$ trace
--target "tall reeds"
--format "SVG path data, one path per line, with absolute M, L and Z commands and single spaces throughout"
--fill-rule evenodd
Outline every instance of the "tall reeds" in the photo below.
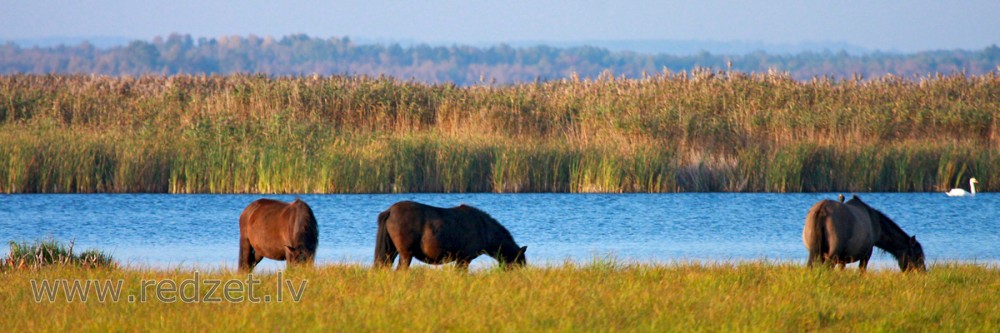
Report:
M 799 83 L 780 73 L 752 74 L 700 70 L 625 79 L 606 74 L 594 80 L 573 79 L 511 86 L 480 86 L 428 85 L 382 77 L 171 76 L 111 77 L 68 75 L 0 75 L 0 192 L 138 192 L 209 193 L 500 192 L 840 191 L 937 191 L 963 184 L 974 176 L 986 190 L 1000 185 L 987 171 L 1000 168 L 1000 94 L 1000 78 L 996 73 L 980 76 L 959 75 L 912 78 L 886 77 L 867 81 L 818 79 Z

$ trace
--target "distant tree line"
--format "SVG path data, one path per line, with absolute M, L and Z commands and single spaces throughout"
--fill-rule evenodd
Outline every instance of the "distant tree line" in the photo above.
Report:
M 502 84 L 550 80 L 572 77 L 598 77 L 604 73 L 635 78 L 667 70 L 675 72 L 701 68 L 728 69 L 744 72 L 765 72 L 774 70 L 787 73 L 799 81 L 821 76 L 834 78 L 881 77 L 888 74 L 906 77 L 959 73 L 978 75 L 998 70 L 1000 63 L 1000 48 L 994 45 L 978 50 L 929 51 L 909 54 L 879 53 L 852 55 L 842 51 L 807 52 L 791 55 L 777 55 L 760 52 L 743 55 L 718 55 L 705 52 L 688 56 L 615 52 L 595 47 L 558 48 L 543 46 L 516 48 L 503 44 L 490 47 L 417 45 L 404 47 L 398 44 L 358 44 L 345 37 L 324 39 L 298 34 L 280 38 L 249 36 L 193 39 L 190 35 L 173 34 L 165 38 L 158 37 L 151 41 L 134 41 L 127 45 L 102 49 L 85 42 L 75 46 L 39 47 L 25 48 L 12 43 L 0 44 L 0 73 L 80 73 L 109 75 L 261 73 L 275 76 L 298 75 L 386 75 L 402 79 L 430 83 L 451 82 L 460 85 L 487 83 Z

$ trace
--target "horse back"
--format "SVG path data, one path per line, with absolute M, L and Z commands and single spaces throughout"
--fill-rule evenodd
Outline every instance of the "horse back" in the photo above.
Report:
M 298 199 L 292 203 L 288 203 L 271 199 L 259 199 L 247 206 L 241 214 L 240 221 L 240 231 L 242 237 L 258 240 L 269 239 L 281 239 L 286 244 L 292 244 L 292 237 L 301 241 L 314 248 L 318 238 L 318 230 L 317 223 L 310 207 L 304 202 Z
M 388 211 L 390 217 L 388 223 L 401 230 L 422 234 L 430 232 L 442 236 L 452 236 L 472 232 L 477 229 L 473 220 L 468 214 L 456 208 L 441 208 L 410 201 L 405 201 L 394 204 Z
M 864 220 L 860 220 L 855 208 L 833 200 L 822 200 L 814 205 L 808 213 L 803 232 L 803 240 L 807 248 L 821 248 L 825 249 L 842 247 L 860 236 L 868 238 L 870 228 Z
M 871 237 L 873 242 L 881 236 L 882 232 L 882 228 L 879 222 L 874 218 L 872 210 L 868 205 L 855 199 L 853 199 L 845 204 L 855 219 L 855 227 L 858 228 L 859 232 L 868 232 L 864 236 Z
M 429 221 L 436 221 L 441 219 L 439 211 L 430 206 L 410 201 L 402 201 L 394 204 L 381 214 L 385 214 L 387 218 L 385 222 L 385 226 L 392 239 L 399 245 L 410 244 L 419 241 Z
M 274 219 L 288 204 L 283 202 L 271 199 L 257 199 L 246 207 L 241 214 L 239 222 L 241 233 L 246 233 L 257 224 L 261 221 Z
M 386 227 L 397 247 L 408 249 L 420 257 L 425 256 L 429 259 L 439 258 L 443 256 L 463 256 L 477 254 L 482 250 L 482 223 L 480 218 L 462 206 L 451 208 L 441 208 L 410 201 L 404 201 L 395 204 L 388 209 L 389 217 L 386 223 Z
M 867 211 L 863 208 L 853 206 L 830 200 L 824 200 L 814 206 L 810 211 L 803 234 L 803 240 L 810 253 L 822 253 L 825 257 L 834 258 L 840 262 L 851 262 L 859 260 L 867 260 L 875 241 L 878 237 Z

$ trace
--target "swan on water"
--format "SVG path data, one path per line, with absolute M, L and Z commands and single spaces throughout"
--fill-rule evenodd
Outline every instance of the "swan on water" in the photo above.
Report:
M 969 183 L 970 183 L 970 193 L 965 190 L 960 188 L 956 188 L 952 189 L 945 194 L 952 197 L 963 196 L 973 196 L 976 194 L 976 190 L 975 186 L 978 182 L 975 178 L 971 178 Z

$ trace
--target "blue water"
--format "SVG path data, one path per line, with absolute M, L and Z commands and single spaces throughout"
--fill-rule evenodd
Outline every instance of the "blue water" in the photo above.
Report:
M 766 260 L 804 262 L 806 254 L 800 237 L 807 209 L 820 199 L 835 199 L 835 193 L 781 194 L 690 193 L 686 194 L 430 194 L 300 195 L 313 209 L 321 228 L 317 263 L 371 263 L 373 253 L 377 214 L 399 200 L 413 200 L 446 208 L 464 203 L 479 207 L 506 226 L 520 245 L 526 245 L 529 264 L 557 264 L 569 261 L 582 263 L 609 256 L 627 262 L 649 262 Z M 291 202 L 295 195 L 253 195 L 83 194 L 79 195 L 0 195 L 0 240 L 31 241 L 38 239 L 75 240 L 75 249 L 97 248 L 110 253 L 123 264 L 148 267 L 196 267 L 235 268 L 238 251 L 238 218 L 244 206 L 263 196 Z M 867 193 L 859 195 L 869 204 L 887 214 L 922 243 L 930 261 L 966 261 L 994 264 L 1000 260 L 1000 194 L 984 193 L 972 198 L 950 198 L 941 193 Z M 873 265 L 891 267 L 893 262 L 888 254 L 876 254 Z M 260 264 L 266 269 L 282 268 L 284 263 L 266 260 Z M 494 265 L 491 258 L 484 256 L 474 262 L 474 266 Z M 0 254 L 6 255 L 9 249 L 0 245 Z

